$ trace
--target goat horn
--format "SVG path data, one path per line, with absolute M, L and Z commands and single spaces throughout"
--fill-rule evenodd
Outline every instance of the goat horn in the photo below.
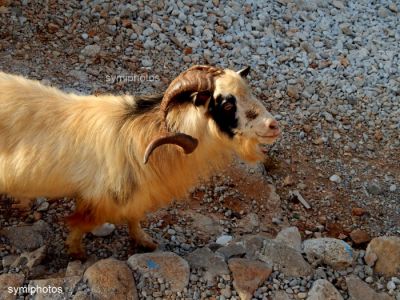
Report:
M 160 105 L 160 112 L 162 116 L 163 127 L 161 129 L 161 137 L 157 138 L 150 142 L 145 151 L 144 160 L 145 165 L 153 151 L 158 147 L 165 144 L 174 144 L 183 148 L 186 154 L 188 154 L 194 151 L 198 144 L 198 140 L 184 133 L 169 133 L 168 127 L 166 123 L 166 118 L 171 105 L 176 101 L 183 101 L 176 96 L 185 93 L 201 92 L 208 91 L 212 93 L 215 87 L 214 85 L 215 77 L 222 75 L 224 71 L 220 68 L 203 65 L 195 65 L 182 73 L 171 82 L 165 93 Z
M 144 158 L 144 164 L 146 164 L 153 151 L 160 146 L 167 144 L 172 144 L 180 146 L 184 150 L 185 154 L 189 154 L 194 151 L 198 144 L 198 140 L 189 135 L 182 133 L 175 133 L 173 134 L 168 134 L 152 141 L 147 147 L 145 151 Z
M 160 107 L 162 113 L 163 113 L 164 122 L 171 104 L 178 99 L 175 98 L 178 95 L 187 92 L 199 92 L 208 91 L 212 92 L 214 89 L 214 78 L 222 74 L 223 74 L 223 69 L 215 67 L 203 65 L 196 65 L 183 72 L 171 82 L 165 93 L 162 101 Z

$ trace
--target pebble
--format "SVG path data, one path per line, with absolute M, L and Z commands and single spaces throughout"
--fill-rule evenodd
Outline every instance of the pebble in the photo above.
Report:
M 233 239 L 232 236 L 228 235 L 223 235 L 219 237 L 218 237 L 216 241 L 217 244 L 224 246 L 228 244 Z
M 81 54 L 88 57 L 93 57 L 99 54 L 100 50 L 101 50 L 100 46 L 95 44 L 96 45 L 87 45 L 83 50 L 82 48 Z
M 340 176 L 335 174 L 331 176 L 330 176 L 329 180 L 336 183 L 340 183 L 342 180 Z

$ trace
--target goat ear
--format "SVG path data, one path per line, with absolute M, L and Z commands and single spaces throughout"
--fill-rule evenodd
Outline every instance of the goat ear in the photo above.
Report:
M 197 106 L 202 106 L 200 105 L 206 106 L 206 105 L 211 98 L 212 97 L 212 93 L 209 91 L 204 91 L 200 92 L 196 92 L 192 94 L 193 100 L 194 105 Z
M 240 76 L 244 78 L 247 77 L 250 71 L 250 66 L 248 66 L 236 72 L 240 75 Z

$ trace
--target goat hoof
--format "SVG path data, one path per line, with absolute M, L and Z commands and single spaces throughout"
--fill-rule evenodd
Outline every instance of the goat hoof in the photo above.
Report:
M 146 251 L 147 252 L 151 252 L 155 251 L 158 247 L 158 243 L 157 243 L 154 241 L 149 237 L 148 238 L 137 241 L 137 240 L 134 241 L 134 245 L 138 248 L 140 248 Z
M 70 257 L 74 260 L 86 261 L 85 260 L 87 259 L 87 256 L 85 252 L 83 251 L 75 251 L 77 252 L 73 251 L 75 252 L 70 252 L 68 253 Z

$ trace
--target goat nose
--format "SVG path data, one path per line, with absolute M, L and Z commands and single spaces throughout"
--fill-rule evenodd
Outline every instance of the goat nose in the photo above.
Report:
M 279 123 L 274 119 L 268 119 L 266 123 L 267 127 L 272 130 L 278 130 L 279 128 Z

